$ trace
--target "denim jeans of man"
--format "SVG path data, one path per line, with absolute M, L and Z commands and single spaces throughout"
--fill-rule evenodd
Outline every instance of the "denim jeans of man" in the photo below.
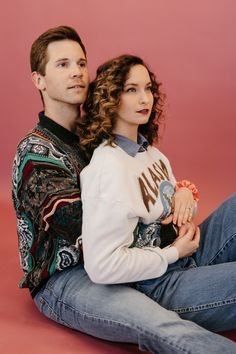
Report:
M 236 328 L 236 201 L 236 194 L 229 199 L 201 225 L 201 243 L 198 251 L 193 258 L 186 258 L 171 265 L 165 275 L 157 279 L 138 282 L 135 289 L 126 285 L 101 285 L 92 283 L 81 265 L 54 274 L 43 288 L 37 293 L 34 300 L 40 311 L 53 320 L 66 326 L 96 337 L 112 341 L 134 343 L 138 344 L 140 350 L 149 351 L 153 353 L 168 354 L 190 353 L 195 354 L 236 354 L 236 344 L 228 339 L 212 332 Z

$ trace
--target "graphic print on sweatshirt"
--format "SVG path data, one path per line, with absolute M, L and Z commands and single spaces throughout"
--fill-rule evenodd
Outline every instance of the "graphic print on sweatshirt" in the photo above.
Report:
M 141 175 L 138 179 L 143 201 L 146 208 L 148 212 L 150 211 L 150 207 L 155 204 L 159 196 L 160 185 L 162 181 L 168 181 L 170 180 L 167 168 L 162 160 L 159 160 L 159 165 L 156 161 L 149 167 L 147 169 L 144 173 L 143 171 Z
M 172 184 L 169 180 L 169 177 L 167 169 L 163 161 L 159 160 L 160 165 L 156 162 L 150 167 L 148 167 L 148 173 L 142 173 L 141 177 L 139 177 L 139 183 L 143 199 L 144 204 L 147 210 L 150 211 L 151 206 L 155 204 L 158 200 L 160 203 L 160 215 L 157 215 L 157 220 L 154 222 L 147 225 L 139 222 L 134 232 L 134 241 L 131 247 L 137 247 L 141 248 L 146 246 L 151 247 L 160 247 L 163 243 L 163 239 L 164 232 L 165 227 L 161 225 L 161 221 L 169 215 L 171 211 L 171 202 L 174 192 L 174 188 Z M 173 231 L 172 238 L 176 237 L 175 231 L 170 229 L 171 225 L 168 232 Z

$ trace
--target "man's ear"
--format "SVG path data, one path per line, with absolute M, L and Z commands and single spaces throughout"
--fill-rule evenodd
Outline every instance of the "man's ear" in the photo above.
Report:
M 34 84 L 38 90 L 43 91 L 47 88 L 45 86 L 45 81 L 43 76 L 37 72 L 35 71 L 31 73 L 31 78 Z

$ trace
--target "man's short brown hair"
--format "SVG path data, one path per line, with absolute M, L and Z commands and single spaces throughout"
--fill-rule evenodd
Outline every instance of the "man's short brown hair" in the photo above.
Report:
M 53 42 L 66 39 L 75 41 L 80 45 L 86 57 L 86 52 L 85 47 L 81 39 L 75 29 L 68 26 L 60 26 L 58 27 L 52 28 L 48 30 L 42 34 L 36 39 L 32 45 L 30 54 L 30 58 L 31 70 L 32 72 L 36 71 L 42 75 L 45 75 L 45 68 L 48 60 L 47 55 L 47 48 L 50 43 Z

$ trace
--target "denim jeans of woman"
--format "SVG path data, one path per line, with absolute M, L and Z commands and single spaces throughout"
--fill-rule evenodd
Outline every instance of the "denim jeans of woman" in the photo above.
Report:
M 101 285 L 92 283 L 88 277 L 82 265 L 74 267 L 53 275 L 42 289 L 37 293 L 34 300 L 40 311 L 53 320 L 66 326 L 99 338 L 120 342 L 136 343 L 140 350 L 163 354 L 174 354 L 185 353 L 204 354 L 208 353 L 221 354 L 236 354 L 236 343 L 212 332 L 236 329 L 236 194 L 229 199 L 201 224 L 201 243 L 199 249 L 194 257 L 182 259 L 169 267 L 167 273 L 160 278 L 135 283 L 135 288 L 125 285 Z

